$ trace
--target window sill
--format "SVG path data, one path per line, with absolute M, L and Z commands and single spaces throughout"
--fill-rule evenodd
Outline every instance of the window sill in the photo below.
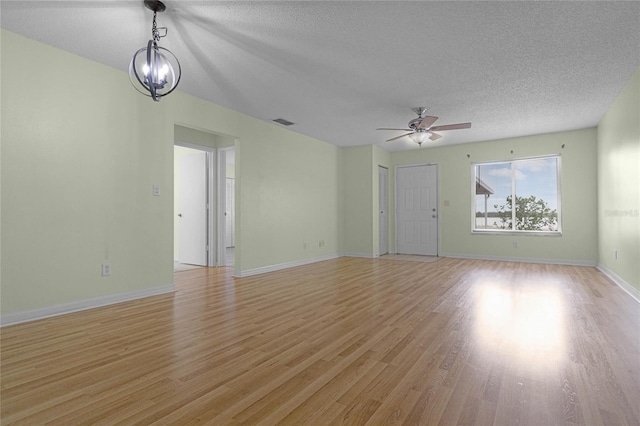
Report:
M 562 236 L 562 231 L 526 231 L 488 230 L 472 230 L 472 235 L 496 235 L 515 236 L 513 235 L 522 236 L 552 236 L 558 237 Z

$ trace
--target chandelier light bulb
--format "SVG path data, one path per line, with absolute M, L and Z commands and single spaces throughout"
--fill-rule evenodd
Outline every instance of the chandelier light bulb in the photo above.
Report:
M 169 71 L 167 64 L 164 64 L 160 67 L 158 76 L 159 84 L 161 84 L 163 88 L 164 86 L 167 82 L 167 75 Z

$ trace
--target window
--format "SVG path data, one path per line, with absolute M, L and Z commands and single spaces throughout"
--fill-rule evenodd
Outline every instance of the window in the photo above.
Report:
M 473 204 L 473 231 L 494 233 L 507 232 L 546 234 L 561 234 L 559 177 L 560 161 L 559 155 L 502 162 L 478 163 L 473 165 L 474 180 L 473 185 L 474 200 Z

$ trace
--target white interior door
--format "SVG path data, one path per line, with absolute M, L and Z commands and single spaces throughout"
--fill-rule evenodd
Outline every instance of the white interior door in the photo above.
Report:
M 437 194 L 437 165 L 420 165 L 418 166 L 410 166 L 396 167 L 396 222 L 397 252 L 403 254 L 433 255 L 437 256 L 438 227 Z
M 192 154 L 180 157 L 178 169 L 179 176 L 178 189 L 178 224 L 179 228 L 178 239 L 178 259 L 182 263 L 207 266 L 207 210 L 206 206 L 207 194 L 207 175 L 206 152 L 194 150 Z
M 379 254 L 383 255 L 388 253 L 388 211 L 387 213 L 388 205 L 388 169 L 379 166 L 379 244 Z
M 226 192 L 225 221 L 225 244 L 226 248 L 235 247 L 235 179 L 227 177 L 226 180 Z

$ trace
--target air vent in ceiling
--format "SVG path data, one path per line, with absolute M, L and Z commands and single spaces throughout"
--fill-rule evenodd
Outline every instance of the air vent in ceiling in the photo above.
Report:
M 296 123 L 294 123 L 282 118 L 278 118 L 278 119 L 271 120 L 282 125 L 286 126 L 290 126 Z

